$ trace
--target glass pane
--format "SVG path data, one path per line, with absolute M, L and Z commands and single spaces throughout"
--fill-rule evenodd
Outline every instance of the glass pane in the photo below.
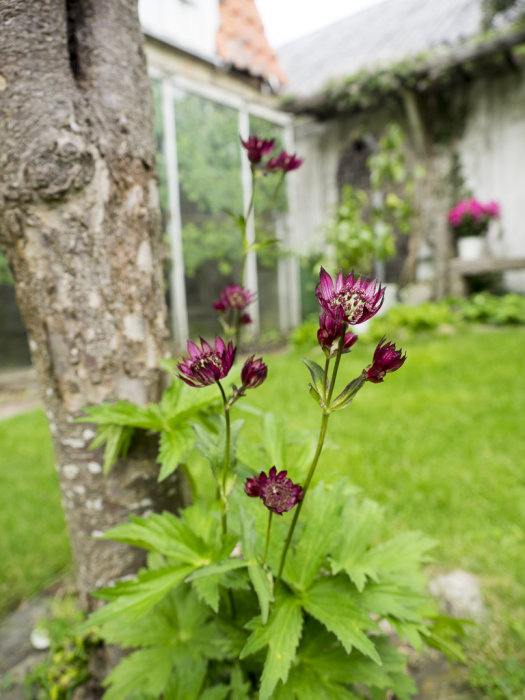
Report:
M 258 179 L 254 206 L 256 234 L 256 241 L 271 240 L 285 235 L 287 204 L 286 189 L 280 173 L 274 173 Z M 278 257 L 284 253 L 282 245 L 271 244 L 260 249 L 257 254 L 257 269 L 258 275 L 261 335 L 270 341 L 279 329 L 279 314 L 277 268 Z M 275 140 L 275 146 L 272 155 L 278 155 L 283 149 L 283 131 L 281 127 L 259 117 L 250 116 L 250 133 L 262 138 Z
M 234 110 L 201 97 L 179 91 L 175 103 L 175 110 L 183 244 L 190 336 L 213 336 L 220 328 L 213 304 L 219 297 L 220 290 L 239 279 L 241 254 L 241 238 L 236 224 L 226 212 L 241 213 L 243 204 L 240 165 L 240 147 L 238 129 L 238 113 Z

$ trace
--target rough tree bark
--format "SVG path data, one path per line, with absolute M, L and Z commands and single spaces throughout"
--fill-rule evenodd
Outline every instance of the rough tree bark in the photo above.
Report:
M 53 438 L 63 502 L 77 566 L 79 588 L 85 602 L 89 591 L 137 568 L 142 554 L 131 548 L 93 540 L 93 536 L 133 513 L 174 507 L 179 496 L 176 482 L 156 484 L 157 467 L 143 443 L 106 479 L 102 475 L 100 454 L 90 452 L 93 427 L 73 422 L 84 406 L 120 398 L 140 404 L 158 399 L 160 388 L 159 360 L 165 351 L 166 317 L 161 264 L 160 222 L 155 181 L 155 158 L 150 91 L 135 0 L 0 0 L 0 238 L 14 276 L 17 300 L 23 316 Z

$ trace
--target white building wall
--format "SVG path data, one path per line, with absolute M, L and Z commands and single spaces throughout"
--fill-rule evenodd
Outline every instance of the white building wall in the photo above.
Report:
M 219 27 L 219 0 L 139 0 L 139 15 L 143 31 L 149 35 L 214 62 L 217 58 L 216 38 Z
M 495 80 L 479 81 L 473 88 L 471 103 L 463 135 L 458 144 L 458 152 L 466 185 L 476 197 L 483 201 L 497 200 L 501 207 L 501 226 L 495 226 L 490 230 L 489 243 L 491 254 L 504 257 L 525 257 L 525 77 L 518 74 Z M 505 272 L 505 286 L 514 291 L 525 293 L 525 272 Z

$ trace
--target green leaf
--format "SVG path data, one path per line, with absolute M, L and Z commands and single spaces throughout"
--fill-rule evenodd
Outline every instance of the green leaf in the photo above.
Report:
M 193 447 L 195 440 L 195 436 L 192 429 L 189 425 L 185 425 L 176 430 L 168 432 L 162 431 L 160 435 L 158 459 L 161 465 L 158 481 L 161 482 L 174 472 L 183 460 L 188 450 Z
M 265 569 L 259 562 L 256 552 L 256 534 L 255 519 L 244 507 L 239 507 L 239 511 L 241 526 L 241 535 L 242 549 L 244 556 L 248 563 L 248 575 L 258 598 L 261 611 L 261 618 L 263 626 L 268 621 L 269 609 L 270 604 L 273 600 L 273 580 L 270 572 Z
M 166 700 L 199 700 L 202 698 L 201 689 L 206 677 L 207 667 L 207 663 L 204 659 L 196 657 L 192 653 L 180 654 L 180 651 L 176 656 L 177 667 L 175 671 L 171 676 L 168 684 L 162 697 Z
M 348 654 L 353 646 L 381 666 L 381 660 L 372 641 L 364 634 L 363 630 L 370 629 L 375 626 L 368 616 L 363 613 L 352 599 L 350 595 L 349 585 L 340 577 L 336 579 L 327 578 L 317 581 L 301 598 L 302 606 L 306 611 L 320 622 L 339 639 Z
M 125 657 L 119 664 L 107 677 L 104 681 L 104 685 L 110 686 L 104 696 L 104 700 L 125 700 L 139 691 L 157 697 L 161 696 L 170 676 L 173 665 L 173 650 L 169 648 L 156 648 L 136 651 Z
M 342 392 L 331 402 L 330 407 L 333 410 L 338 410 L 347 407 L 352 401 L 358 392 L 367 381 L 363 373 L 346 385 Z
M 119 456 L 125 458 L 128 452 L 135 429 L 131 427 L 116 425 L 103 425 L 97 427 L 97 434 L 90 445 L 90 449 L 95 449 L 100 446 L 105 444 L 103 466 L 103 473 L 108 474 L 111 468 L 116 462 Z
M 260 650 L 268 644 L 268 651 L 262 675 L 259 696 L 259 700 L 269 700 L 279 680 L 286 682 L 290 667 L 295 657 L 295 653 L 301 636 L 303 621 L 300 605 L 297 599 L 286 593 L 281 593 L 276 600 L 266 625 L 263 626 L 261 618 L 256 618 L 249 624 L 253 630 L 240 655 L 241 659 Z
M 208 688 L 202 692 L 199 696 L 199 700 L 224 700 L 227 696 L 230 690 L 229 686 L 223 685 L 215 685 L 215 686 Z M 186 700 L 186 697 L 182 698 L 181 696 L 181 700 Z M 170 700 L 170 698 L 166 698 L 166 700 Z
M 310 372 L 312 379 L 314 388 L 322 399 L 324 405 L 326 401 L 325 374 L 324 370 L 318 363 L 306 358 L 301 358 L 302 361 L 306 366 Z
M 222 574 L 240 568 L 244 568 L 248 565 L 244 560 L 233 558 L 229 558 L 196 570 L 185 580 L 189 582 L 195 581 L 200 579 Z
M 140 572 L 135 580 L 116 583 L 114 587 L 103 589 L 92 595 L 112 602 L 97 611 L 82 625 L 81 629 L 102 625 L 106 622 L 120 618 L 127 621 L 131 621 L 139 618 L 144 615 L 172 589 L 177 586 L 194 570 L 190 566 L 179 566 L 149 571 Z
M 212 560 L 212 554 L 209 546 L 184 522 L 184 515 L 180 518 L 168 512 L 160 514 L 151 514 L 147 518 L 131 516 L 131 522 L 118 525 L 104 533 L 104 538 L 154 551 L 176 560 L 181 563 L 190 564 L 196 567 L 210 564 Z
M 164 424 L 159 405 L 155 404 L 149 404 L 146 406 L 138 406 L 128 401 L 120 400 L 115 403 L 103 403 L 96 406 L 85 407 L 84 411 L 88 416 L 76 419 L 77 422 L 90 422 L 97 423 L 101 425 L 117 425 L 126 426 L 148 430 L 161 430 Z
M 432 612 L 433 607 L 429 598 L 395 584 L 381 583 L 370 583 L 359 595 L 355 595 L 355 602 L 364 611 L 387 617 L 392 617 L 407 622 L 422 623 L 422 613 Z
M 305 591 L 312 583 L 333 545 L 340 524 L 338 503 L 330 492 L 326 492 L 322 482 L 309 492 L 308 499 L 305 504 L 304 513 L 305 525 L 290 562 L 285 569 L 285 577 L 293 582 L 294 586 Z
M 231 696 L 230 700 L 249 700 L 250 682 L 244 682 L 243 672 L 240 665 L 237 661 L 233 667 L 231 672 L 230 679 Z

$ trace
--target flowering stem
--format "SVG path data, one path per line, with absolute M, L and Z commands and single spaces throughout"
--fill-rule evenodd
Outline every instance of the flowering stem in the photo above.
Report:
M 222 528 L 225 535 L 227 531 L 227 511 L 226 496 L 227 476 L 229 468 L 230 456 L 230 444 L 231 436 L 230 421 L 229 404 L 225 393 L 220 381 L 216 381 L 220 390 L 223 402 L 226 425 L 225 450 L 225 455 L 223 467 L 221 489 L 221 494 L 223 502 Z
M 282 553 L 277 577 L 277 581 L 280 581 L 283 572 L 287 554 L 300 513 L 303 504 L 323 448 L 330 413 L 329 408 L 331 399 L 335 385 L 336 377 L 344 345 L 346 324 L 343 324 L 342 333 L 339 342 L 335 365 L 333 371 L 325 409 L 323 412 L 317 446 L 312 462 L 303 486 L 303 495 L 302 499 L 298 504 L 286 538 Z M 328 357 L 325 366 L 325 384 L 326 386 L 329 362 Z
M 276 186 L 274 190 L 269 204 L 264 214 L 263 220 L 261 224 L 261 230 L 264 230 L 275 203 L 277 199 L 278 194 L 284 181 L 286 171 L 283 170 Z
M 249 218 L 250 217 L 254 206 L 255 188 L 255 173 L 252 168 L 251 193 L 250 200 L 244 218 L 244 225 L 242 231 L 242 257 L 240 277 L 240 286 L 244 288 L 244 280 L 246 264 L 248 243 L 246 234 Z M 239 329 L 239 324 L 237 324 L 237 329 Z
M 263 558 L 262 563 L 265 564 L 268 553 L 269 548 L 270 536 L 272 520 L 273 511 L 269 511 L 269 516 L 268 520 L 266 536 L 265 549 Z

